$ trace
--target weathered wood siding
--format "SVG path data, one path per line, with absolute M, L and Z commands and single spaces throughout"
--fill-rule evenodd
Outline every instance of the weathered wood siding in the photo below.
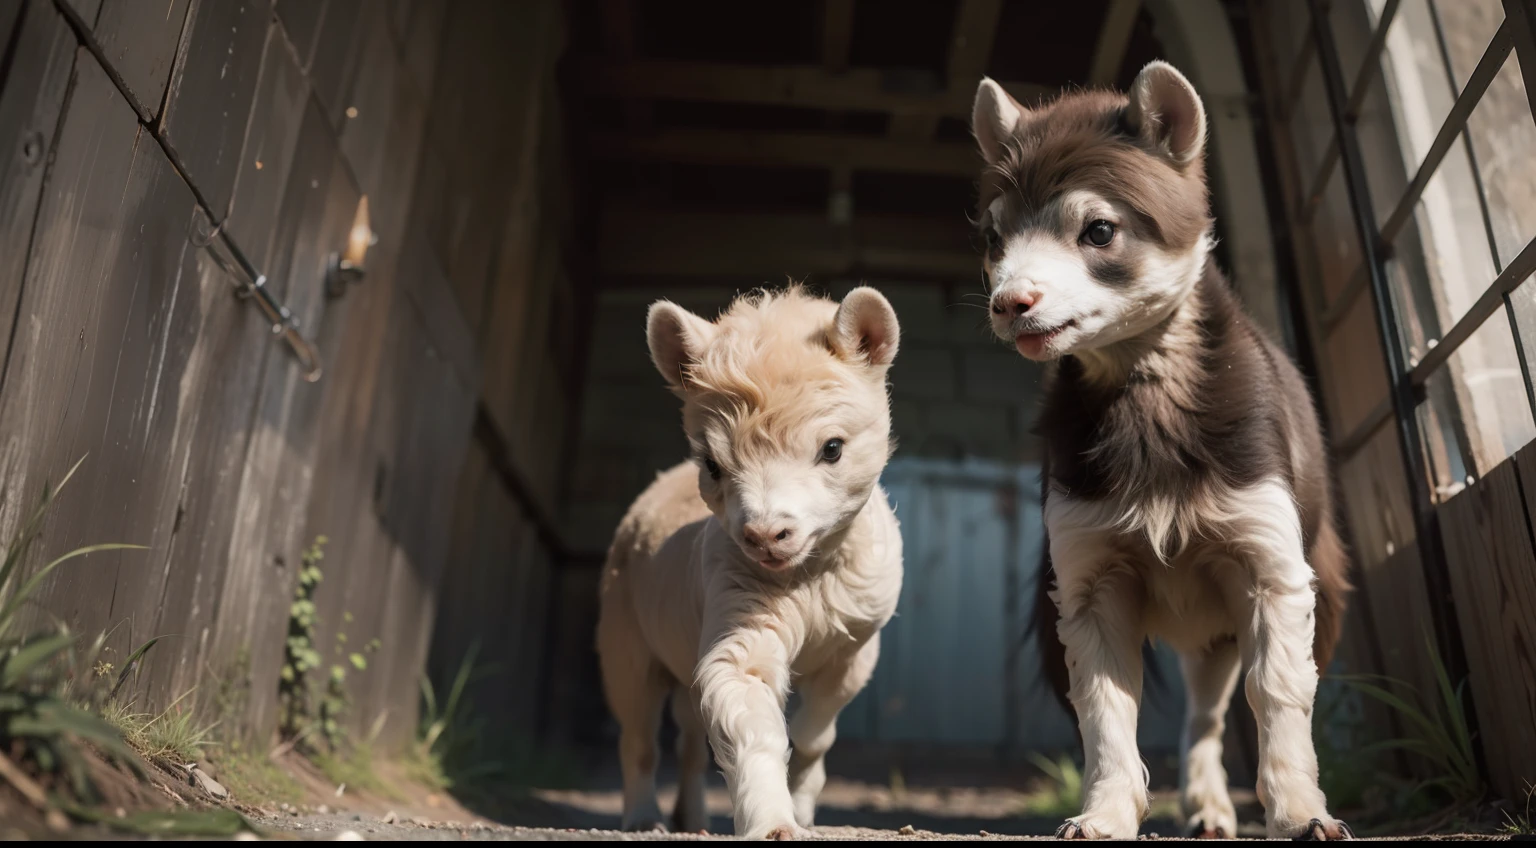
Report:
M 42 491 L 84 455 L 86 462 L 47 520 L 42 556 L 102 541 L 143 543 L 149 550 L 105 553 L 62 568 L 37 596 L 39 610 L 87 634 L 108 629 L 117 657 L 151 636 L 164 635 L 132 686 L 144 709 L 164 704 L 213 676 L 244 675 L 249 708 L 228 719 L 247 732 L 271 732 L 292 584 L 302 551 L 317 534 L 330 537 L 320 591 L 321 649 L 381 640 L 366 672 L 352 672 L 353 721 L 395 744 L 413 732 L 419 680 L 429 656 L 450 675 L 470 642 L 536 676 L 555 542 L 533 528 L 555 516 L 569 388 L 549 329 L 577 276 L 564 263 L 566 220 L 552 67 L 560 51 L 558 3 L 307 0 L 174 0 L 164 3 L 0 1 L 0 288 L 0 338 L 9 339 L 0 380 L 0 530 L 9 535 Z M 251 259 L 321 352 L 326 372 L 318 384 L 303 381 L 298 363 L 196 238 L 212 222 Z M 343 249 L 360 199 L 366 194 L 376 241 L 364 280 L 334 299 L 323 291 L 328 256 Z
M 1536 549 L 1533 545 L 1531 499 L 1536 493 L 1536 447 L 1533 443 L 1441 506 L 1439 511 L 1452 588 L 1468 662 L 1470 688 L 1489 776 L 1496 790 L 1508 798 L 1521 799 L 1536 780 Z

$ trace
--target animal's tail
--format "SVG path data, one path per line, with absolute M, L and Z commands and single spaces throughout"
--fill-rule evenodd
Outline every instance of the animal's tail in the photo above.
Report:
M 1352 589 L 1347 576 L 1349 566 L 1347 553 L 1332 521 L 1325 520 L 1314 540 L 1310 557 L 1317 579 L 1316 588 L 1314 659 L 1320 675 L 1325 673 L 1341 636 L 1348 596 Z

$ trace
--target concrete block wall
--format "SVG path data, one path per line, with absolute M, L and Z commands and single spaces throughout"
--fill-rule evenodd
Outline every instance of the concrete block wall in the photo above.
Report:
M 960 460 L 970 457 L 1019 462 L 1038 460 L 1038 442 L 1031 434 L 1041 377 L 1040 369 L 991 336 L 979 298 L 961 296 L 980 286 L 871 282 L 892 302 L 902 326 L 901 350 L 890 375 L 894 430 L 898 455 Z M 666 388 L 650 362 L 645 340 L 645 312 L 652 302 L 665 297 L 711 319 L 737 295 L 733 288 L 681 287 L 614 288 L 597 293 L 577 450 L 564 519 L 565 539 L 572 549 L 600 558 L 628 504 L 659 472 L 686 458 L 687 445 L 681 430 L 680 403 Z M 838 298 L 853 285 L 842 281 L 821 289 Z

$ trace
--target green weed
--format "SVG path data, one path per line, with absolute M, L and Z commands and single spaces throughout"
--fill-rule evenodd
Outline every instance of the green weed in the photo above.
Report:
M 426 674 L 420 680 L 422 703 L 416 743 L 404 761 L 408 776 L 432 788 L 453 790 L 461 796 L 475 795 L 487 798 L 500 794 L 515 793 L 532 786 L 550 787 L 575 785 L 577 778 L 567 759 L 515 735 L 490 733 L 487 722 L 473 712 L 466 692 L 474 682 L 494 672 L 494 666 L 477 664 L 478 646 L 470 646 L 447 691 L 440 698 Z
M 1037 752 L 1027 754 L 1031 762 L 1043 772 L 1045 779 L 1025 802 L 1023 812 L 1028 816 L 1055 819 L 1062 819 L 1077 815 L 1082 810 L 1082 774 L 1075 762 L 1068 755 L 1061 755 L 1054 761 Z
M 308 753 L 309 758 L 328 780 L 339 786 L 344 785 L 349 789 L 360 789 L 400 800 L 398 793 L 378 777 L 374 766 L 372 747 L 366 743 L 333 750 L 316 749 Z
M 132 703 L 109 702 L 102 708 L 102 716 L 120 731 L 128 743 L 145 756 L 151 758 L 171 758 L 183 763 L 194 762 L 202 758 L 205 749 L 214 745 L 213 732 L 219 723 L 198 721 L 196 709 L 182 703 L 195 691 L 189 690 L 158 714 L 134 712 Z
M 1504 811 L 1505 821 L 1500 827 L 1498 832 L 1504 835 L 1525 837 L 1536 835 L 1536 817 L 1533 817 L 1532 808 L 1533 804 L 1536 800 L 1536 784 L 1527 781 L 1525 785 L 1525 795 L 1523 807 L 1519 813 Z
M 39 504 L 7 546 L 0 573 L 0 629 L 0 776 L 37 807 L 48 806 L 48 797 L 34 775 L 63 783 L 76 798 L 93 803 L 98 795 L 80 744 L 87 743 L 137 772 L 142 766 L 115 728 L 92 710 L 100 701 L 100 656 L 107 636 L 104 632 L 82 652 L 75 634 L 61 623 L 24 632 L 20 611 L 52 571 L 70 560 L 100 551 L 144 548 L 136 545 L 106 544 L 78 548 L 50 561 L 22 581 L 20 571 L 40 533 L 44 517 L 56 497 L 83 462 L 83 458 L 70 469 L 56 489 L 45 485 Z
M 291 775 L 269 757 L 264 750 L 251 750 L 238 740 L 230 740 L 211 753 L 218 778 L 236 799 L 248 804 L 275 806 L 282 803 L 299 804 L 305 797 L 305 790 Z
M 1401 751 L 1425 761 L 1434 776 L 1409 786 L 1409 794 L 1440 793 L 1454 808 L 1476 802 L 1484 796 L 1486 788 L 1479 773 L 1463 695 L 1466 682 L 1453 686 L 1434 643 L 1426 637 L 1425 641 L 1436 682 L 1436 691 L 1426 696 L 1405 682 L 1376 675 L 1356 675 L 1337 678 L 1364 695 L 1381 703 L 1397 715 L 1408 735 L 1403 738 L 1383 740 L 1366 746 L 1355 755 L 1369 760 L 1388 751 Z

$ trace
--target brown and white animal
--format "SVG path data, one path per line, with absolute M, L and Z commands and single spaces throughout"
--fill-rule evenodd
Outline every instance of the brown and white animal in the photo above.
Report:
M 709 760 L 706 733 L 730 789 L 737 835 L 790 839 L 812 825 L 817 798 L 825 782 L 823 757 L 835 738 L 837 713 L 866 685 L 878 658 L 879 632 L 895 611 L 902 580 L 901 541 L 895 516 L 877 481 L 892 451 L 886 375 L 898 348 L 898 320 L 886 299 L 872 288 L 855 288 L 839 304 L 795 289 L 740 298 L 714 323 L 663 300 L 650 307 L 647 336 L 654 363 L 683 403 L 683 420 L 693 459 L 664 473 L 637 499 L 618 529 L 603 573 L 597 642 L 607 699 L 621 729 L 625 829 L 658 829 L 661 821 L 654 782 L 658 723 L 669 692 L 679 728 L 680 787 L 672 825 L 683 832 L 707 827 L 702 781 Z M 802 702 L 786 728 L 785 703 L 792 687 Z
M 1213 241 L 1203 161 L 1207 133 L 1203 105 L 1188 80 L 1165 62 L 1144 67 L 1128 94 L 1078 90 L 1031 110 L 990 80 L 981 81 L 972 126 L 986 164 L 980 183 L 979 226 L 986 239 L 992 329 L 1028 359 L 1051 362 L 1039 430 L 1046 443 L 1044 514 L 1055 587 L 1044 605 L 1041 645 L 1065 650 L 1054 663 L 1077 715 L 1086 757 L 1084 808 L 1058 832 L 1066 837 L 1134 837 L 1147 810 L 1147 774 L 1135 744 L 1145 638 L 1156 637 L 1178 650 L 1188 692 L 1179 799 L 1192 835 L 1235 836 L 1236 820 L 1221 759 L 1224 716 L 1242 664 L 1247 664 L 1246 693 L 1259 725 L 1258 791 L 1270 836 L 1335 839 L 1351 835 L 1329 812 L 1320 785 L 1310 722 L 1318 678 L 1338 638 L 1345 601 L 1347 560 L 1332 518 L 1329 471 L 1316 411 L 1296 367 L 1244 314 L 1209 254 Z

